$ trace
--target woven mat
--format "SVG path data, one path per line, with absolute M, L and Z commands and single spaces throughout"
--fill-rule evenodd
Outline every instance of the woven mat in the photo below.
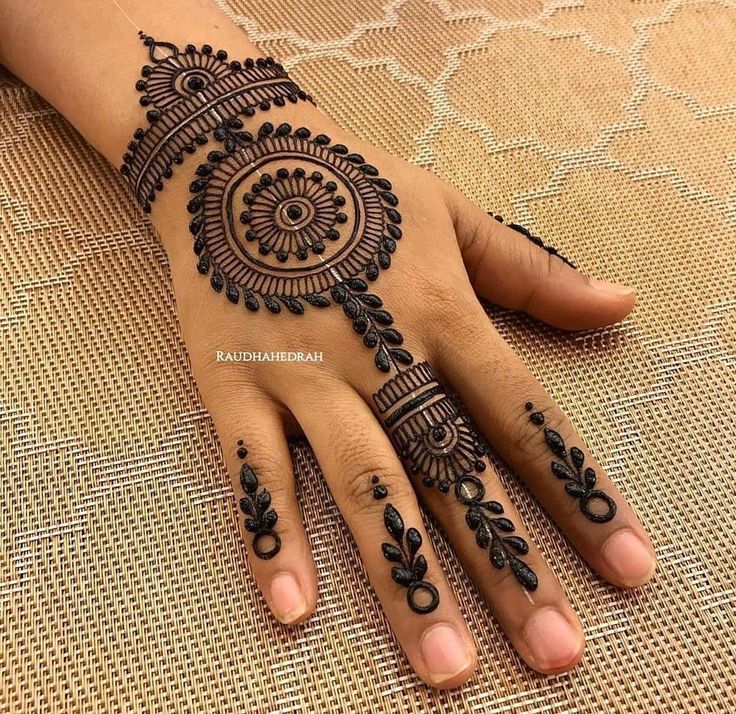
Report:
M 479 671 L 462 691 L 433 693 L 412 674 L 389 631 L 343 523 L 306 446 L 295 446 L 301 501 L 320 576 L 319 610 L 305 626 L 290 630 L 274 624 L 248 575 L 232 497 L 212 423 L 200 402 L 177 326 L 165 255 L 117 176 L 42 99 L 7 75 L 0 78 L 0 558 L 0 712 L 11 712 L 546 712 L 733 712 L 733 662 L 736 655 L 735 528 L 736 268 L 736 5 L 732 2 L 457 0 L 430 2 L 231 0 L 222 6 L 269 53 L 280 58 L 323 107 L 354 132 L 443 175 L 483 205 L 528 224 L 591 273 L 639 286 L 641 303 L 625 324 L 585 334 L 562 334 L 503 311 L 494 321 L 571 416 L 648 526 L 661 563 L 655 582 L 638 592 L 622 593 L 595 577 L 510 475 L 511 494 L 583 620 L 589 647 L 583 664 L 570 674 L 551 679 L 534 674 L 516 656 L 443 544 L 439 552 L 482 653 Z

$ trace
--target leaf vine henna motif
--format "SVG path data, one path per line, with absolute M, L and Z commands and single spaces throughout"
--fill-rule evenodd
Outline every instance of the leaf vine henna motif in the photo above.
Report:
M 278 519 L 278 513 L 271 507 L 271 494 L 265 487 L 258 491 L 259 482 L 256 473 L 245 461 L 248 453 L 243 441 L 239 439 L 237 454 L 243 462 L 240 471 L 240 482 L 245 495 L 240 499 L 239 504 L 240 509 L 245 516 L 244 525 L 246 530 L 254 535 L 252 550 L 259 559 L 268 560 L 277 555 L 281 547 L 281 539 L 279 535 L 274 529 Z
M 163 190 L 163 180 L 171 177 L 173 164 L 182 164 L 185 154 L 195 153 L 197 147 L 207 143 L 209 135 L 222 123 L 223 117 L 242 115 L 253 116 L 257 110 L 266 111 L 272 106 L 283 107 L 288 103 L 313 100 L 288 77 L 283 67 L 271 58 L 264 58 L 228 61 L 227 52 L 204 45 L 199 49 L 190 44 L 181 51 L 173 43 L 157 41 L 143 33 L 139 33 L 148 51 L 151 64 L 144 65 L 135 87 L 142 95 L 139 101 L 147 110 L 148 127 L 136 129 L 124 155 L 121 170 L 133 187 L 137 201 L 149 212 L 157 191 Z
M 528 228 L 516 223 L 506 223 L 502 216 L 488 212 L 488 214 L 498 222 L 508 226 L 508 227 L 524 236 L 528 240 L 548 253 L 557 257 L 573 269 L 577 269 L 575 265 L 566 257 L 559 252 L 556 248 L 543 242 L 542 239 L 532 233 Z
M 603 491 L 595 488 L 597 481 L 597 475 L 592 467 L 585 467 L 585 456 L 581 449 L 573 446 L 568 450 L 563 438 L 557 431 L 545 426 L 544 431 L 545 442 L 552 453 L 556 456 L 557 460 L 551 462 L 551 473 L 559 479 L 565 481 L 565 491 L 571 496 L 578 499 L 581 512 L 590 520 L 597 523 L 606 523 L 613 519 L 617 510 L 616 504 L 612 498 Z M 529 414 L 529 421 L 536 426 L 541 427 L 545 425 L 545 418 L 543 412 L 535 411 L 532 402 L 525 402 L 525 409 Z M 597 512 L 591 509 L 591 504 L 597 502 L 604 504 L 605 510 L 601 512 Z
M 466 524 L 475 532 L 477 546 L 488 550 L 491 564 L 498 569 L 508 566 L 520 584 L 529 591 L 535 590 L 538 584 L 537 576 L 520 557 L 528 553 L 528 545 L 522 537 L 510 535 L 516 528 L 506 516 L 500 502 L 485 499 L 485 487 L 478 475 L 486 469 L 486 448 L 467 417 L 459 411 L 456 403 L 442 389 L 427 362 L 420 362 L 402 371 L 373 395 L 378 412 L 398 454 L 407 463 L 410 473 L 421 476 L 423 484 L 428 487 L 436 486 L 444 494 L 452 490 L 457 501 L 466 508 Z
M 392 579 L 397 583 L 407 588 L 407 603 L 412 610 L 419 614 L 426 614 L 434 611 L 439 604 L 439 593 L 436 587 L 424 579 L 427 571 L 427 563 L 425 557 L 418 552 L 422 544 L 422 536 L 416 528 L 409 528 L 405 531 L 404 522 L 398 510 L 389 503 L 384 507 L 384 524 L 395 543 L 382 543 L 382 552 L 385 559 L 395 564 L 392 570 Z M 380 479 L 376 476 L 372 477 L 374 499 L 383 501 L 388 495 L 387 489 L 378 483 Z

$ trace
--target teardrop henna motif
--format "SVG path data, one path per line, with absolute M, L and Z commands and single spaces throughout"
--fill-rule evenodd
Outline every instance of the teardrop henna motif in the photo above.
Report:
M 243 462 L 240 472 L 240 483 L 245 495 L 239 501 L 239 508 L 245 516 L 244 526 L 247 531 L 253 534 L 253 541 L 252 550 L 257 557 L 267 561 L 277 555 L 281 547 L 281 538 L 274 528 L 278 519 L 278 515 L 275 509 L 271 508 L 271 496 L 269 491 L 265 488 L 258 490 L 259 484 L 257 473 L 245 462 L 248 452 L 241 439 L 238 443 L 237 455 Z
M 557 459 L 551 462 L 551 472 L 557 478 L 566 482 L 565 490 L 568 495 L 578 499 L 580 509 L 584 516 L 594 523 L 607 523 L 615 517 L 617 510 L 616 502 L 602 490 L 596 489 L 597 475 L 592 467 L 585 467 L 585 457 L 583 451 L 577 447 L 572 447 L 568 450 L 563 438 L 557 431 L 544 426 L 544 438 L 547 446 Z M 532 424 L 541 427 L 546 423 L 543 412 L 535 411 L 532 402 L 526 402 L 525 409 L 529 414 L 529 419 Z M 604 504 L 605 510 L 600 513 L 591 509 L 591 504 L 597 501 Z
M 510 228 L 523 236 L 532 243 L 545 251 L 552 256 L 556 256 L 571 268 L 577 269 L 575 264 L 561 253 L 553 246 L 546 243 L 540 238 L 532 233 L 529 229 L 522 225 L 515 223 L 506 223 L 501 215 L 495 214 L 489 212 L 486 214 L 498 222 L 508 226 Z
M 423 555 L 419 554 L 422 543 L 422 536 L 416 528 L 405 529 L 404 522 L 398 510 L 390 502 L 384 508 L 384 525 L 396 544 L 382 543 L 382 552 L 385 559 L 395 564 L 392 570 L 392 579 L 397 583 L 407 588 L 407 603 L 412 610 L 419 614 L 426 614 L 435 610 L 439 604 L 439 592 L 433 584 L 424 580 L 427 570 L 427 562 Z M 378 484 L 378 476 L 372 476 L 373 496 L 377 501 L 386 498 L 388 494 L 386 488 Z

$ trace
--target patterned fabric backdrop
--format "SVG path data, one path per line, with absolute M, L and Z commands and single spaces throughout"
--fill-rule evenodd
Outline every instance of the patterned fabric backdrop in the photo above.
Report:
M 412 674 L 389 632 L 341 518 L 330 500 L 309 449 L 299 444 L 294 451 L 305 518 L 321 577 L 319 610 L 306 625 L 289 631 L 275 624 L 249 578 L 221 452 L 192 380 L 176 319 L 165 254 L 119 178 L 40 97 L 5 73 L 0 79 L 0 525 L 0 713 L 12 712 L 550 712 L 733 712 L 736 645 L 735 533 L 736 264 L 736 2 L 670 0 L 364 0 L 223 0 L 222 8 L 350 130 L 446 177 L 479 203 L 530 225 L 589 272 L 638 286 L 641 300 L 632 317 L 610 329 L 570 336 L 501 310 L 492 317 L 578 426 L 652 533 L 661 565 L 653 584 L 635 593 L 620 592 L 594 576 L 509 474 L 511 494 L 582 618 L 588 641 L 586 660 L 574 672 L 551 679 L 531 673 L 516 656 L 444 545 L 440 554 L 483 656 L 476 677 L 459 692 L 433 693 Z

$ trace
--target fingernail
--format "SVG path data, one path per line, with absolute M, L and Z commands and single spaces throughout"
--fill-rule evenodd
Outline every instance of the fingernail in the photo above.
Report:
M 650 579 L 656 569 L 656 560 L 642 540 L 633 531 L 625 529 L 615 533 L 608 538 L 603 547 L 602 554 L 606 563 L 624 585 L 631 587 L 643 584 Z
M 293 623 L 304 615 L 307 610 L 307 603 L 298 581 L 292 574 L 285 572 L 276 574 L 271 582 L 270 592 L 271 596 L 271 608 L 277 619 L 286 624 Z
M 440 684 L 449 680 L 471 667 L 472 663 L 472 658 L 463 640 L 453 626 L 442 623 L 432 627 L 425 632 L 422 639 L 421 646 L 424 661 L 429 671 L 428 676 L 433 683 Z
M 524 633 L 524 638 L 538 667 L 543 670 L 556 670 L 570 665 L 579 655 L 584 643 L 581 633 L 575 629 L 560 612 L 552 608 L 543 608 L 534 614 L 525 626 Z
M 604 293 L 621 297 L 631 295 L 635 293 L 635 288 L 594 278 L 590 278 L 590 286 L 597 290 Z

